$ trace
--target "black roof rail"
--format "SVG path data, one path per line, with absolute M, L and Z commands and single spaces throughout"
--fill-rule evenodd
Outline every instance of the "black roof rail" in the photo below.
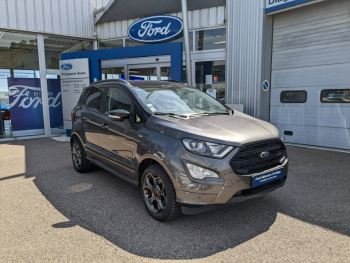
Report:
M 129 82 L 125 81 L 127 80 L 119 79 L 109 79 L 105 80 L 101 80 L 96 82 L 91 83 L 91 85 L 96 84 L 98 84 L 108 82 L 116 82 L 114 81 L 125 83 L 123 84 L 128 84 L 129 86 Z

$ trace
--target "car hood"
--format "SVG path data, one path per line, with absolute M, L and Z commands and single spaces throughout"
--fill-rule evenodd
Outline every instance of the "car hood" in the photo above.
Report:
M 166 116 L 151 116 L 147 123 L 148 128 L 167 135 L 180 139 L 188 137 L 191 138 L 219 142 L 230 143 L 237 146 L 248 143 L 258 141 L 270 139 L 280 139 L 279 132 L 276 127 L 269 123 L 252 117 L 242 113 L 235 111 L 233 115 L 218 115 L 195 117 L 189 119 L 177 118 Z

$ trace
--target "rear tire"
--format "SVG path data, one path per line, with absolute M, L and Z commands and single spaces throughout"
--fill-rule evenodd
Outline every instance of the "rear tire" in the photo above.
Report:
M 176 193 L 173 185 L 171 180 L 165 170 L 158 164 L 155 164 L 148 167 L 144 172 L 141 179 L 141 192 L 143 199 L 144 204 L 148 212 L 155 220 L 162 221 L 168 221 L 177 217 L 181 214 L 181 208 L 176 202 Z
M 91 171 L 93 169 L 93 165 L 91 161 L 89 161 L 86 157 L 86 153 L 84 148 L 82 145 L 82 144 L 78 138 L 75 138 L 73 141 L 71 150 L 72 152 L 72 157 L 73 165 L 76 171 L 80 173 L 83 173 Z

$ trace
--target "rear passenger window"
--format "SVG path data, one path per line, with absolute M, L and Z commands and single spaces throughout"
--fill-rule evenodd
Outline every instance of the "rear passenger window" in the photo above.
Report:
M 326 103 L 350 103 L 350 89 L 334 89 L 332 90 L 322 90 L 321 93 L 321 102 Z
M 305 91 L 284 91 L 282 92 L 281 93 L 281 97 L 280 99 L 282 103 L 305 103 L 307 99 L 307 92 Z
M 91 110 L 99 112 L 100 103 L 102 98 L 103 91 L 100 89 L 94 89 L 90 91 L 86 99 L 86 106 Z
M 121 109 L 131 112 L 131 101 L 128 95 L 121 88 L 117 88 L 111 87 L 113 88 L 109 88 L 108 94 L 106 99 L 106 103 L 105 112 L 107 115 L 110 111 L 114 110 Z

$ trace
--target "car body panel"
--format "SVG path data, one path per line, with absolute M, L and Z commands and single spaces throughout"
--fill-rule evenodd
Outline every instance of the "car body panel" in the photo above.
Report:
M 276 127 L 264 121 L 253 118 L 245 114 L 236 111 L 233 115 L 221 115 L 197 117 L 186 119 L 164 116 L 154 116 L 150 117 L 147 123 L 147 127 L 161 133 L 168 134 L 166 135 L 180 139 L 188 137 L 193 138 L 214 140 L 217 142 L 237 146 L 252 142 L 261 141 L 267 139 L 280 139 L 279 131 Z
M 238 198 L 241 192 L 248 189 L 252 189 L 251 177 L 260 173 L 244 175 L 236 174 L 229 163 L 241 149 L 249 144 L 270 141 L 281 141 L 277 128 L 266 122 L 236 111 L 232 114 L 218 114 L 198 116 L 187 118 L 181 118 L 174 116 L 153 115 L 145 108 L 132 91 L 133 87 L 137 85 L 146 85 L 145 82 L 129 82 L 117 81 L 119 86 L 123 86 L 133 100 L 134 106 L 131 111 L 129 120 L 123 122 L 111 121 L 101 108 L 99 113 L 91 113 L 81 100 L 74 110 L 75 114 L 73 118 L 73 136 L 77 135 L 83 143 L 89 159 L 95 159 L 112 169 L 128 176 L 132 181 L 140 181 L 142 165 L 147 161 L 155 162 L 162 166 L 172 180 L 177 196 L 177 202 L 184 206 L 200 206 L 214 204 L 226 204 L 235 197 L 235 200 L 244 200 L 249 198 L 242 196 Z M 234 146 L 233 150 L 221 159 L 209 158 L 186 150 L 182 143 L 182 138 L 187 138 Z M 186 167 L 186 163 L 194 164 L 217 173 L 221 177 L 202 180 L 192 178 Z M 263 172 L 284 168 L 284 181 L 279 185 L 283 185 L 288 173 L 288 158 L 283 163 Z M 167 84 L 173 86 L 180 85 L 175 83 L 149 81 L 147 85 L 163 85 Z M 134 119 L 136 113 L 142 117 L 143 123 L 135 123 Z M 250 199 L 255 195 L 249 195 Z M 106 126 L 102 129 L 101 124 Z M 125 126 L 130 125 L 130 129 Z

